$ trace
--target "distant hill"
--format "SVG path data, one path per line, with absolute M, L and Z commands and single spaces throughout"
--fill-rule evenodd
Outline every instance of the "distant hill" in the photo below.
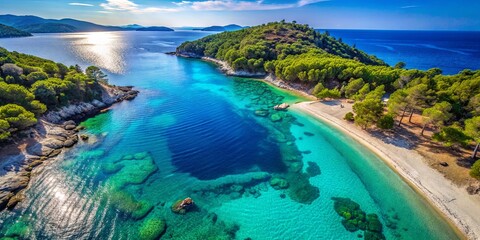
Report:
M 244 28 L 244 27 L 234 24 L 229 24 L 231 25 L 221 26 L 212 26 L 200 29 L 202 31 L 216 31 L 220 32 L 229 31 L 234 31 L 239 30 Z
M 36 32 L 52 32 L 50 33 L 58 32 L 78 32 L 101 31 L 125 31 L 126 29 L 121 27 L 105 26 L 89 22 L 72 19 L 63 19 L 59 20 L 51 19 L 46 19 L 35 16 L 26 16 L 4 15 L 0 15 L 0 23 L 5 25 L 17 28 L 24 31 L 33 30 Z M 49 26 L 53 29 L 48 30 Z M 58 25 L 51 25 L 56 24 Z
M 160 26 L 158 27 L 151 27 L 139 28 L 135 30 L 137 31 L 173 31 L 175 30 L 167 27 Z
M 129 24 L 131 25 L 121 26 L 121 27 L 125 29 L 138 29 L 143 28 L 145 27 L 137 24 Z
M 239 30 L 244 28 L 246 28 L 235 24 L 231 24 L 229 25 L 224 26 L 224 29 L 227 31 L 234 31 Z
M 56 23 L 45 23 L 41 24 L 33 24 L 21 27 L 22 30 L 31 33 L 63 33 L 76 32 L 77 28 L 71 25 Z
M 23 31 L 17 29 L 12 27 L 1 24 L 0 25 L 0 38 L 8 38 L 23 37 L 32 36 L 30 33 Z
M 202 31 L 226 31 L 224 27 L 222 26 L 211 26 L 209 27 L 208 27 L 200 29 Z

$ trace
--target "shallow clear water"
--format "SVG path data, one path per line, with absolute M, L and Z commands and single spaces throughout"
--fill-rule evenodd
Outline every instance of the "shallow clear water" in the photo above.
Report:
M 148 222 L 153 219 L 164 219 L 168 225 L 163 239 L 231 239 L 356 239 L 361 231 L 353 233 L 346 231 L 333 207 L 332 197 L 347 197 L 358 203 L 365 212 L 379 214 L 387 239 L 458 239 L 453 231 L 433 209 L 379 159 L 366 149 L 334 129 L 303 114 L 290 111 L 278 113 L 272 110 L 273 105 L 283 102 L 294 103 L 303 99 L 254 80 L 226 77 L 211 64 L 196 60 L 179 58 L 161 53 L 174 50 L 175 46 L 184 41 L 201 37 L 204 33 L 192 32 L 161 33 L 124 33 L 49 34 L 12 41 L 0 40 L 0 47 L 38 55 L 67 63 L 97 64 L 110 71 L 110 82 L 119 85 L 133 85 L 142 92 L 134 101 L 118 103 L 108 112 L 83 122 L 90 140 L 77 146 L 47 166 L 35 177 L 31 187 L 26 193 L 27 199 L 14 210 L 0 213 L 0 235 L 19 235 L 33 239 L 136 239 L 149 230 Z M 173 214 L 169 207 L 177 200 L 192 196 L 198 208 L 184 215 Z M 275 190 L 268 182 L 269 176 L 288 179 L 289 190 Z M 310 161 L 320 167 L 321 174 L 312 177 L 304 173 Z

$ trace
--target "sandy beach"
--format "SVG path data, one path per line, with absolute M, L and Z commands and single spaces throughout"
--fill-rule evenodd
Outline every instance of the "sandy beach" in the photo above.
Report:
M 346 113 L 352 111 L 352 104 L 347 103 L 343 103 L 344 108 L 340 108 L 340 102 L 336 101 L 328 102 L 317 102 L 304 102 L 293 105 L 292 109 L 307 113 L 347 134 L 374 152 L 382 159 L 396 172 L 438 209 L 442 213 L 469 239 L 478 239 L 480 235 L 480 196 L 476 195 L 469 195 L 465 189 L 455 185 L 426 163 L 423 157 L 417 151 L 404 147 L 400 144 L 387 143 L 363 130 L 359 127 L 342 119 Z

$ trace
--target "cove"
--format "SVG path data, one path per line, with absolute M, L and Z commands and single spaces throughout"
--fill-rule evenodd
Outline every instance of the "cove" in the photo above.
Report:
M 383 233 L 387 239 L 455 239 L 459 238 L 445 221 L 419 196 L 379 159 L 368 150 L 338 131 L 306 115 L 292 111 L 273 112 L 272 105 L 283 102 L 294 103 L 304 99 L 255 80 L 223 76 L 214 65 L 197 60 L 184 59 L 162 54 L 180 42 L 197 37 L 199 33 L 126 33 L 108 33 L 100 43 L 115 39 L 105 54 L 113 54 L 111 63 L 103 62 L 103 68 L 110 71 L 110 82 L 119 85 L 133 85 L 142 92 L 134 101 L 117 104 L 109 111 L 83 122 L 91 138 L 36 172 L 25 199 L 15 210 L 0 212 L 1 234 L 27 238 L 114 239 L 133 239 L 158 229 L 153 220 L 162 219 L 167 224 L 161 239 L 206 239 L 210 237 L 221 239 L 357 239 L 360 232 L 350 233 L 342 225 L 340 216 L 334 211 L 332 197 L 349 198 L 358 203 L 365 212 L 377 214 L 384 227 Z M 52 34 L 37 36 L 45 44 L 36 48 L 27 38 L 11 44 L 9 50 L 17 50 L 57 60 L 61 53 L 49 53 L 43 49 L 55 49 L 56 43 L 68 50 L 67 63 L 83 62 L 97 65 L 96 61 L 81 55 L 104 54 L 93 50 L 81 42 L 92 36 L 79 34 L 63 35 Z M 182 216 L 172 213 L 170 207 L 177 199 L 193 198 L 199 208 Z M 269 181 L 273 176 L 289 180 L 290 188 L 311 189 L 306 192 L 274 189 Z M 309 161 L 319 166 L 321 173 L 314 176 L 304 176 Z M 310 203 L 301 203 L 300 199 L 307 199 Z

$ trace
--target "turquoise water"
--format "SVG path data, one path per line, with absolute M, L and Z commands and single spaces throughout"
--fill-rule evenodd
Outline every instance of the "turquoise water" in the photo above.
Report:
M 341 223 L 342 218 L 334 211 L 332 197 L 347 197 L 358 203 L 364 212 L 377 214 L 383 224 L 383 233 L 387 239 L 458 239 L 453 231 L 432 208 L 380 160 L 366 149 L 336 130 L 301 113 L 272 111 L 272 106 L 282 102 L 294 103 L 303 99 L 255 80 L 227 77 L 218 71 L 214 65 L 196 60 L 179 58 L 161 53 L 172 50 L 179 42 L 200 37 L 202 33 L 181 32 L 177 33 L 121 33 L 46 35 L 14 41 L 0 41 L 0 46 L 58 60 L 59 46 L 68 52 L 66 62 L 70 64 L 76 61 L 102 65 L 110 74 L 110 82 L 119 85 L 134 85 L 142 92 L 134 101 L 118 103 L 109 111 L 82 123 L 90 138 L 48 165 L 33 178 L 32 186 L 26 193 L 27 198 L 13 210 L 0 213 L 0 235 L 17 236 L 32 239 L 137 239 L 159 229 L 154 220 L 163 220 L 167 227 L 161 239 L 356 239 L 364 231 L 348 232 Z M 173 214 L 170 208 L 175 201 L 191 196 L 197 207 L 184 215 Z M 288 180 L 288 189 L 274 189 L 269 182 L 272 177 Z M 308 165 L 317 165 L 322 173 L 313 175 L 306 174 Z M 43 44 L 31 44 L 36 41 Z

